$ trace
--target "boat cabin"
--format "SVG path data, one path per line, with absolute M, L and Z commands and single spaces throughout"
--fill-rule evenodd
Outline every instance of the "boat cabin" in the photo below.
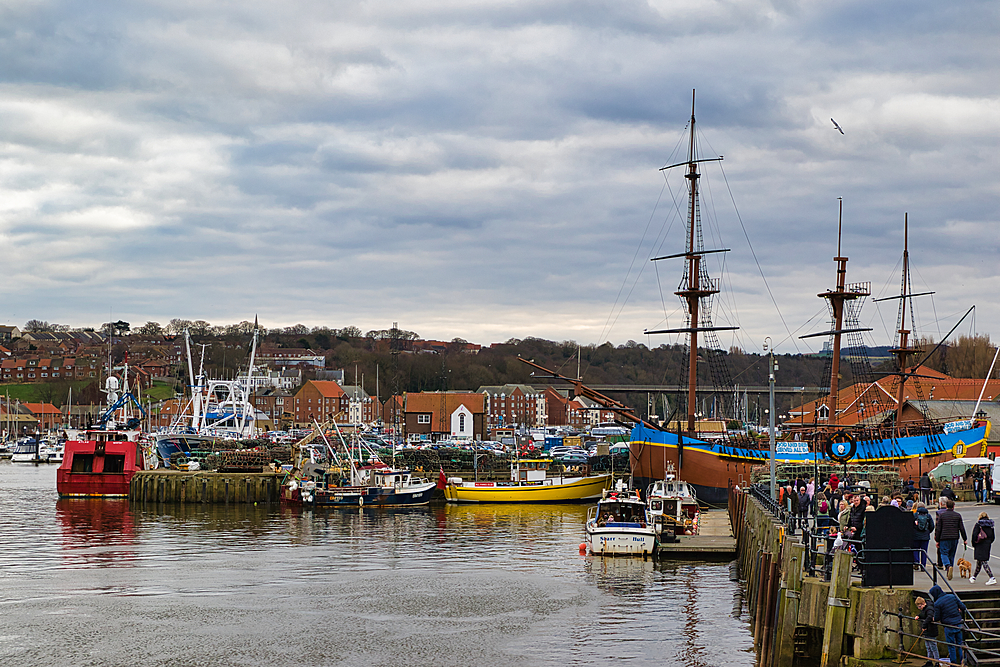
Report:
M 632 494 L 612 492 L 598 502 L 596 513 L 597 525 L 601 527 L 610 526 L 624 526 L 633 525 L 641 527 L 645 527 L 648 521 L 647 508 L 637 495 Z
M 700 509 L 694 489 L 685 482 L 677 479 L 671 474 L 667 474 L 666 479 L 657 481 L 650 485 L 647 491 L 647 502 L 652 520 L 659 526 L 669 526 L 678 534 L 695 534 L 698 529 Z
M 549 467 L 553 459 L 519 459 L 512 463 L 511 470 L 511 481 L 520 483 L 535 482 L 543 482 L 546 478 Z
M 411 471 L 387 468 L 373 469 L 373 482 L 372 486 L 383 488 L 388 488 L 393 487 L 398 489 L 411 484 Z

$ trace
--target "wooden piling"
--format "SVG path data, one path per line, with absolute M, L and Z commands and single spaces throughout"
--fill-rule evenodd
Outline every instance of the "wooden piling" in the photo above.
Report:
M 283 473 L 221 473 L 206 471 L 196 471 L 190 472 L 158 469 L 149 471 L 139 471 L 132 479 L 129 490 L 129 500 L 147 503 L 199 503 L 203 504 L 256 503 L 275 503 L 280 501 L 281 480 L 285 478 Z
M 834 555 L 832 576 L 829 589 L 823 638 L 820 667 L 835 667 L 840 664 L 844 634 L 844 628 L 849 602 L 849 592 L 852 561 L 851 555 L 844 551 L 839 551 Z
M 803 544 L 789 544 L 787 552 L 788 556 L 786 561 L 783 565 L 784 577 L 783 590 L 779 597 L 780 601 L 776 634 L 777 640 L 772 662 L 771 664 L 779 667 L 792 664 L 794 653 L 794 633 L 797 625 L 805 549 Z
M 762 667 L 767 666 L 772 644 L 772 632 L 774 623 L 776 596 L 778 587 L 777 582 L 779 570 L 778 559 L 774 558 L 770 562 L 767 574 L 767 584 L 765 588 L 766 593 L 763 599 L 765 604 L 764 611 L 763 636 L 757 664 Z
M 771 552 L 762 554 L 759 570 L 755 607 L 754 640 L 755 650 L 759 656 L 763 642 L 763 635 L 764 621 L 767 610 L 767 604 L 766 593 L 771 561 Z

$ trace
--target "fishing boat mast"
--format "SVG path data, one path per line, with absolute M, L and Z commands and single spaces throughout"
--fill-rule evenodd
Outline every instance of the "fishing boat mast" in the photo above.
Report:
M 689 197 L 686 231 L 686 252 L 651 259 L 655 261 L 683 257 L 686 261 L 684 273 L 678 289 L 675 293 L 686 304 L 688 327 L 672 329 L 646 330 L 645 334 L 661 334 L 684 333 L 689 335 L 689 355 L 687 403 L 687 433 L 693 436 L 696 432 L 698 337 L 699 332 L 709 332 L 738 329 L 738 327 L 716 327 L 712 325 L 709 298 L 720 291 L 718 279 L 711 279 L 701 261 L 703 256 L 711 253 L 728 252 L 729 249 L 705 250 L 702 236 L 699 201 L 699 178 L 698 164 L 704 162 L 721 162 L 724 157 L 698 159 L 695 138 L 695 93 L 693 89 L 687 161 L 663 167 L 660 171 L 686 165 Z M 702 308 L 701 299 L 707 299 Z

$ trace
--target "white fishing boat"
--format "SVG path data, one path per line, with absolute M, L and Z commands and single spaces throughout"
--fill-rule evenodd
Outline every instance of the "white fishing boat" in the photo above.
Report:
M 677 536 L 698 534 L 700 520 L 700 509 L 694 488 L 684 481 L 676 479 L 676 475 L 671 470 L 666 473 L 666 479 L 656 481 L 647 488 L 646 501 L 657 538 L 661 542 L 674 541 Z
M 43 442 L 39 450 L 39 459 L 49 463 L 61 463 L 64 458 L 64 442 Z
M 653 555 L 656 543 L 654 527 L 646 505 L 637 493 L 629 491 L 616 491 L 604 494 L 597 506 L 589 508 L 586 529 L 588 550 L 591 554 L 605 556 L 640 556 L 644 558 Z

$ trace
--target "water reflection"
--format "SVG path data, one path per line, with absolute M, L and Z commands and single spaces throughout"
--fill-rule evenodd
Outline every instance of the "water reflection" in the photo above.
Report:
M 123 499 L 73 499 L 59 499 L 56 503 L 56 518 L 59 523 L 63 540 L 62 565 L 69 568 L 96 566 L 105 567 L 128 567 L 137 558 L 135 550 L 136 526 L 134 517 L 130 511 L 128 501 Z
M 0 516 L 0 537 L 8 548 L 0 552 L 6 617 L 19 619 L 17 647 L 0 645 L 0 662 L 12 662 L 18 652 L 20 664 L 166 664 L 178 661 L 188 664 L 290 664 L 394 665 L 402 661 L 450 665 L 501 661 L 507 665 L 601 665 L 630 660 L 637 664 L 750 665 L 748 624 L 732 615 L 737 588 L 724 564 L 590 557 L 578 552 L 584 537 L 585 505 L 436 505 L 412 508 L 301 509 L 277 506 L 129 504 L 123 501 L 55 500 L 54 473 L 0 467 L 0 504 L 10 510 Z M 93 633 L 94 619 L 100 619 L 101 633 Z

